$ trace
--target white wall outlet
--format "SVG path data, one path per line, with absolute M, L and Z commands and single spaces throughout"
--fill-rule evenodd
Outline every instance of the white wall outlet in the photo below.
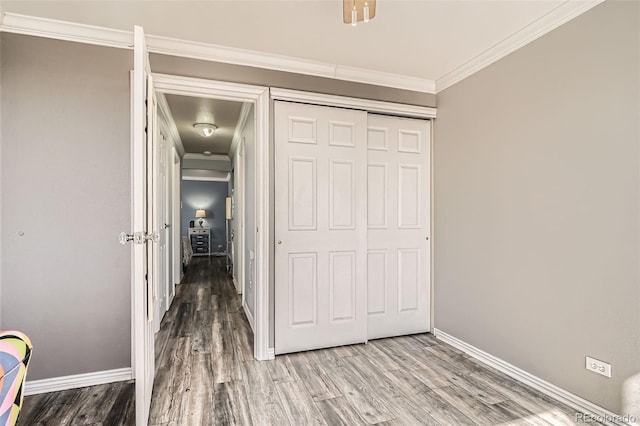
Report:
M 586 356 L 586 369 L 595 373 L 600 374 L 606 377 L 611 378 L 611 364 Z

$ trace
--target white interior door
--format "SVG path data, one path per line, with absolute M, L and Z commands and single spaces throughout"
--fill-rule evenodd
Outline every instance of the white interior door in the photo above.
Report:
M 153 184 L 152 157 L 152 131 L 146 132 L 150 117 L 146 105 L 149 100 L 147 96 L 153 93 L 148 57 L 143 28 L 134 26 L 134 67 L 132 83 L 132 186 L 134 239 L 133 250 L 133 304 L 134 328 L 133 332 L 134 360 L 133 364 L 136 392 L 136 426 L 142 426 L 147 424 L 154 377 L 154 349 L 152 284 L 154 280 L 153 254 L 153 203 L 147 198 L 154 190 L 148 186 Z
M 275 354 L 363 342 L 367 339 L 366 291 L 367 258 L 366 193 L 367 178 L 366 113 L 361 111 L 316 106 L 275 101 L 275 110 L 275 241 Z
M 173 263 L 173 275 L 167 305 L 168 308 L 175 294 L 175 285 L 180 283 L 182 278 L 182 245 L 180 229 L 181 217 L 180 218 L 181 206 L 181 202 L 180 185 L 181 181 L 180 168 L 181 168 L 180 157 L 177 150 L 173 146 L 172 151 L 173 158 L 172 173 L 172 203 L 171 225 L 170 230 L 172 233 L 173 255 L 172 253 Z
M 430 121 L 370 114 L 368 118 L 368 188 L 367 192 L 368 242 L 368 338 L 371 339 L 430 331 L 430 203 Z

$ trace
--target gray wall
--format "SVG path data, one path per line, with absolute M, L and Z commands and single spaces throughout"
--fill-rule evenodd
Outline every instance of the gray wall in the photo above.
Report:
M 198 221 L 195 217 L 195 213 L 197 209 L 205 209 L 207 216 L 203 223 L 204 228 L 208 226 L 211 228 L 211 252 L 224 252 L 226 247 L 225 226 L 225 202 L 228 192 L 228 182 L 220 181 L 201 181 L 183 180 L 181 185 L 182 207 L 181 214 L 182 220 L 181 231 L 183 236 L 188 236 L 189 221 L 194 220 L 196 227 L 199 226 Z M 218 245 L 222 246 L 220 249 Z
M 256 239 L 255 206 L 255 173 L 256 151 L 255 124 L 255 108 L 252 108 L 247 118 L 245 127 L 242 133 L 242 138 L 244 138 L 244 169 L 245 173 L 244 177 L 245 187 L 244 199 L 245 215 L 245 227 L 244 225 L 245 239 L 244 259 L 245 267 L 245 300 L 251 314 L 255 318 L 255 283 L 256 279 L 255 272 L 255 260 L 251 261 L 250 254 L 252 250 L 255 254 Z
M 1 278 L 2 300 L 0 311 L 2 328 L 22 330 L 30 336 L 35 347 L 28 378 L 32 380 L 126 367 L 130 366 L 131 350 L 130 247 L 117 244 L 118 232 L 130 229 L 130 110 L 129 71 L 132 66 L 132 53 L 128 51 L 2 33 L 1 106 L 1 218 Z
M 639 52 L 639 3 L 608 1 L 467 79 L 438 94 L 438 116 L 435 129 L 435 327 L 573 393 L 616 412 L 623 412 L 621 389 L 640 369 L 639 184 Z M 613 377 L 608 379 L 585 370 L 585 355 L 613 363 Z

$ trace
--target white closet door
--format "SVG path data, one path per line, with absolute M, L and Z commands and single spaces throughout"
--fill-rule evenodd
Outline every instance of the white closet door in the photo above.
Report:
M 367 340 L 367 282 L 367 155 L 366 136 L 367 116 L 366 112 L 275 101 L 275 353 L 279 354 L 363 342 Z
M 430 235 L 430 121 L 369 114 L 368 119 L 368 260 L 368 338 L 371 339 L 430 331 Z

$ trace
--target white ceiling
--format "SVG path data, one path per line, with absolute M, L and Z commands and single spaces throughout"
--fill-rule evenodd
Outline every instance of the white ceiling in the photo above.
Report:
M 131 31 L 134 24 L 144 26 L 146 34 L 151 34 L 252 50 L 433 80 L 442 78 L 562 5 L 567 0 L 378 0 L 376 16 L 371 22 L 353 27 L 342 22 L 342 0 L 305 0 L 165 1 L 138 0 L 132 1 L 11 1 L 1 0 L 2 11 L 82 23 Z
M 239 120 L 243 104 L 239 102 L 201 98 L 169 94 L 164 94 L 186 153 L 202 153 L 207 150 L 213 154 L 228 154 L 235 130 Z M 219 126 L 212 136 L 208 137 L 200 136 L 192 125 L 197 122 L 202 122 L 214 124 Z

